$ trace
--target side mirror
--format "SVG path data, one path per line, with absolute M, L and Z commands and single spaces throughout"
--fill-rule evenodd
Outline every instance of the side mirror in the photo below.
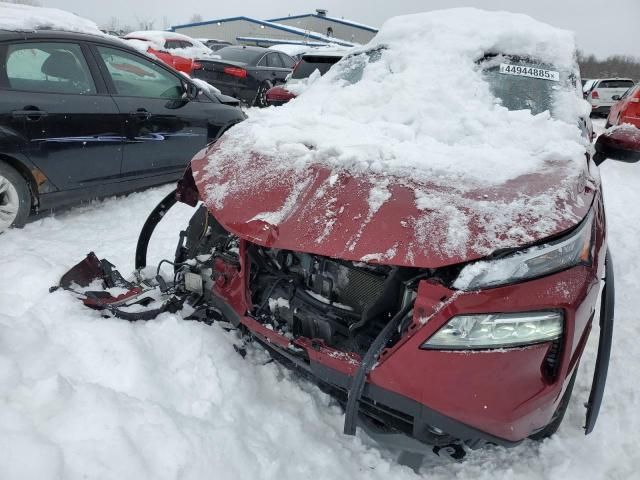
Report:
M 621 126 L 617 126 L 609 129 L 599 136 L 595 144 L 595 148 L 596 152 L 593 158 L 595 163 L 599 165 L 608 158 L 629 163 L 635 163 L 640 161 L 640 130 L 634 126 L 629 124 L 624 124 Z
M 618 101 L 622 98 L 621 97 L 620 95 L 613 95 L 612 98 L 612 100 L 617 101 Z
M 194 84 L 188 81 L 185 85 L 185 93 L 186 99 L 191 100 L 192 100 L 196 99 L 199 93 L 200 89 Z

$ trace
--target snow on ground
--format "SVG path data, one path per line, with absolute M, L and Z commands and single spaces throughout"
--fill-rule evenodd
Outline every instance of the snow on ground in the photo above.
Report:
M 0 235 L 0 479 L 27 479 L 243 479 L 419 479 L 409 468 L 396 464 L 394 453 L 377 447 L 361 434 L 356 438 L 342 436 L 343 415 L 325 394 L 271 362 L 259 350 L 251 348 L 245 361 L 232 349 L 236 338 L 218 327 L 183 321 L 176 315 L 165 314 L 153 321 L 132 323 L 101 317 L 64 292 L 48 293 L 48 288 L 91 249 L 116 263 L 124 274 L 132 270 L 136 237 L 149 211 L 171 188 L 167 186 L 123 197 L 96 202 L 32 222 L 24 228 Z M 635 254 L 640 227 L 637 210 L 628 206 L 640 203 L 640 166 L 607 161 L 602 167 L 612 252 L 615 262 L 617 282 L 616 328 L 608 388 L 595 432 L 585 439 L 582 428 L 597 339 L 593 334 L 583 360 L 568 415 L 557 436 L 542 443 L 527 442 L 514 449 L 491 448 L 473 452 L 460 465 L 429 455 L 420 473 L 421 478 L 438 479 L 615 479 L 636 478 L 640 465 L 640 453 L 637 446 L 640 363 L 637 285 L 640 281 Z M 182 204 L 167 215 L 150 247 L 150 262 L 172 256 L 179 228 L 183 228 L 192 211 Z

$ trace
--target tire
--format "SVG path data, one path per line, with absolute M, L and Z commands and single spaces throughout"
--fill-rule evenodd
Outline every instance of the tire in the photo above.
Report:
M 0 162 L 0 233 L 11 227 L 22 227 L 25 223 L 30 213 L 31 207 L 31 194 L 27 182 L 21 174 L 7 164 Z
M 565 414 L 569 404 L 577 375 L 578 369 L 577 365 L 565 392 L 556 410 L 553 415 L 550 423 L 539 431 L 529 436 L 529 438 L 536 441 L 541 441 L 552 436 L 552 435 L 556 433 L 563 420 Z
M 265 80 L 267 81 L 262 82 L 259 87 L 254 102 L 254 106 L 261 108 L 265 108 L 265 107 L 269 106 L 266 99 L 266 94 L 269 89 L 273 87 L 273 84 L 269 80 Z

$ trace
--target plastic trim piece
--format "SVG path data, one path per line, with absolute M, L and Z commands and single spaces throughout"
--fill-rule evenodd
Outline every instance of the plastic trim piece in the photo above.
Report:
M 596 362 L 593 380 L 588 402 L 585 405 L 587 409 L 586 415 L 585 432 L 585 436 L 593 431 L 598 416 L 602 401 L 607 377 L 612 342 L 614 319 L 615 289 L 613 264 L 610 251 L 607 249 L 605 261 L 605 284 L 602 291 L 601 298 L 600 318 L 599 320 L 600 332 Z
M 147 256 L 147 251 L 150 239 L 156 227 L 170 209 L 174 206 L 177 201 L 176 194 L 176 189 L 174 189 L 157 205 L 148 217 L 140 233 L 136 247 L 135 260 L 135 269 L 140 270 L 146 266 Z

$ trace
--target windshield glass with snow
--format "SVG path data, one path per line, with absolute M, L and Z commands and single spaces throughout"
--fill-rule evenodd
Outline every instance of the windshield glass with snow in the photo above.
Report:
M 571 92 L 576 89 L 577 76 L 561 71 L 552 65 L 542 63 L 529 58 L 522 58 L 497 55 L 484 58 L 480 63 L 484 77 L 488 81 L 492 94 L 499 100 L 500 104 L 509 110 L 529 110 L 535 115 L 548 110 L 552 116 L 557 116 L 559 107 L 558 94 L 562 92 Z

